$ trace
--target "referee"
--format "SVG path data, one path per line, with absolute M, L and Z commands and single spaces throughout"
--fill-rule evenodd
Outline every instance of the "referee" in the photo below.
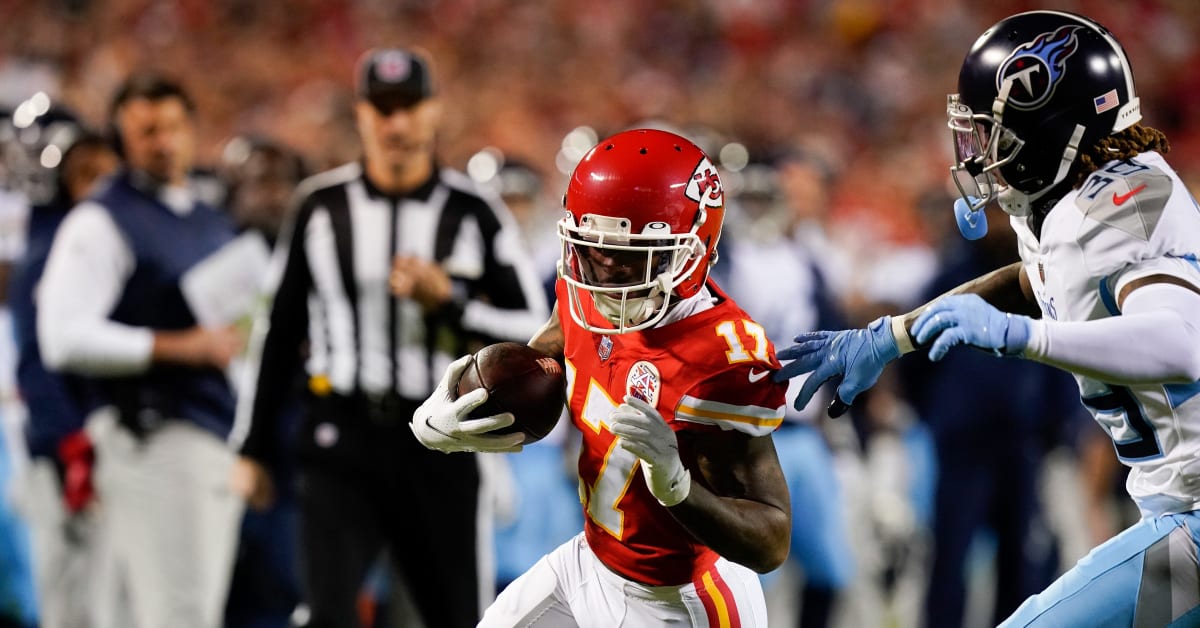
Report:
M 515 220 L 496 198 L 482 195 L 465 175 L 438 165 L 433 153 L 441 112 L 427 59 L 408 50 L 384 49 L 366 52 L 358 65 L 356 117 L 365 159 L 316 175 L 300 185 L 293 224 L 276 245 L 276 286 L 269 317 L 255 324 L 249 385 L 241 397 L 232 440 L 241 453 L 233 481 L 253 507 L 265 507 L 273 499 L 268 470 L 282 460 L 275 427 L 288 401 L 297 367 L 305 364 L 308 380 L 304 418 L 298 440 L 301 575 L 312 628 L 357 626 L 356 599 L 368 569 L 384 547 L 403 576 L 427 627 L 474 626 L 494 591 L 490 531 L 480 504 L 480 475 L 475 457 L 448 456 L 422 447 L 408 429 L 409 418 L 453 358 L 491 342 L 528 339 L 548 316 L 544 295 L 519 242 Z

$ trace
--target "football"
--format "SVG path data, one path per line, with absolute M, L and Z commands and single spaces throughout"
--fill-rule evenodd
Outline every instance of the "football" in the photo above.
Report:
M 469 418 L 480 418 L 511 411 L 515 420 L 514 425 L 491 432 L 497 434 L 505 434 L 522 431 L 527 435 L 526 445 L 545 437 L 556 425 L 564 407 L 565 377 L 561 365 L 553 358 L 529 346 L 513 342 L 504 342 L 487 346 L 477 352 L 459 380 L 456 393 L 460 396 L 481 387 L 488 391 L 488 400 L 470 413 Z

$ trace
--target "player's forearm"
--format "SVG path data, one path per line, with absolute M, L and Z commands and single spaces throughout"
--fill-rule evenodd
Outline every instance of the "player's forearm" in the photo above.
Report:
M 548 355 L 561 359 L 564 354 L 565 346 L 565 341 L 559 320 L 556 303 L 549 318 L 528 343 L 528 345 Z
M 750 568 L 759 573 L 766 573 L 779 567 L 787 557 L 790 543 L 790 515 L 787 509 L 743 498 L 720 497 L 698 483 L 693 483 L 688 499 L 669 509 L 673 516 L 699 540 L 725 558 Z
M 1016 262 L 959 285 L 939 297 L 962 294 L 977 294 L 990 304 L 1003 312 L 1026 315 L 1037 319 L 1041 315 L 1027 278 L 1024 275 L 1022 263 Z M 906 331 L 911 335 L 912 327 L 917 318 L 929 303 L 927 303 L 900 317 Z
M 1073 322 L 1041 321 L 1033 323 L 1029 344 L 1023 353 L 1024 357 L 1113 384 L 1126 385 L 1169 383 L 1189 383 L 1200 379 L 1200 302 L 1200 295 L 1187 289 L 1166 285 L 1138 289 L 1125 302 L 1123 315 L 1096 320 Z

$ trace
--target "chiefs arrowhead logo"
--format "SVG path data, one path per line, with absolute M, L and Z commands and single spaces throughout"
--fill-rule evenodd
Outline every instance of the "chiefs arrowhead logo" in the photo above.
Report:
M 697 165 L 685 189 L 685 196 L 691 200 L 699 203 L 701 207 L 718 207 L 723 206 L 723 187 L 716 168 L 706 156 Z

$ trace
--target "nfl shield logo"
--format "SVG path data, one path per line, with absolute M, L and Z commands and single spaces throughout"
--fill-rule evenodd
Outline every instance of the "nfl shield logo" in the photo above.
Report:
M 613 342 L 609 336 L 604 336 L 601 340 L 598 350 L 598 354 L 601 360 L 602 361 L 607 360 L 611 355 L 613 347 Z
M 631 396 L 641 399 L 652 406 L 657 405 L 661 386 L 659 372 L 653 364 L 647 361 L 639 361 L 632 366 L 627 377 L 627 393 Z

